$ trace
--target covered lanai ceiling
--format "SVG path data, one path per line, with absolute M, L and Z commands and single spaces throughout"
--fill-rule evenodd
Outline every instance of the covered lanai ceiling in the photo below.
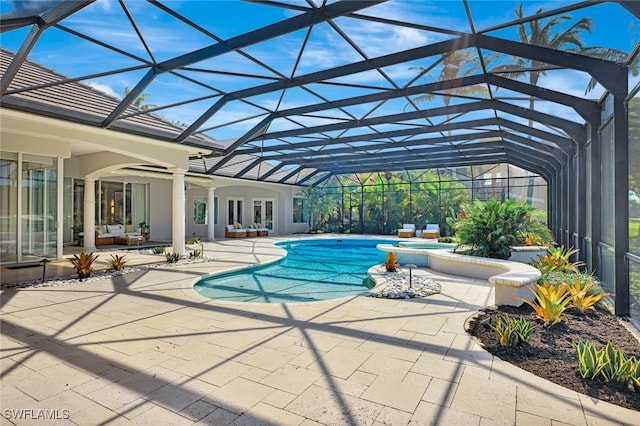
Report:
M 203 154 L 191 160 L 191 171 L 247 179 L 306 185 L 320 185 L 333 175 L 501 163 L 511 163 L 547 178 L 557 174 L 586 140 L 585 124 L 599 121 L 598 101 L 606 91 L 626 96 L 630 77 L 634 82 L 640 25 L 640 1 L 525 2 L 518 17 L 519 2 L 459 0 L 441 1 L 186 1 L 102 1 L 2 2 L 1 107 L 12 108 L 200 148 Z M 542 33 L 549 26 L 548 41 L 530 40 L 532 27 Z M 553 35 L 569 33 L 568 43 L 554 43 Z

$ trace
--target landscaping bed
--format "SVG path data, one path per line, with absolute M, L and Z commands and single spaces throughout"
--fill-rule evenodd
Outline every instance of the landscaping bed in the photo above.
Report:
M 577 352 L 573 346 L 573 342 L 590 340 L 594 342 L 597 348 L 602 348 L 609 342 L 629 355 L 640 359 L 640 342 L 635 334 L 623 324 L 621 319 L 602 309 L 592 309 L 584 314 L 573 308 L 567 309 L 564 314 L 565 318 L 562 322 L 545 328 L 530 306 L 523 305 L 519 307 L 502 306 L 485 309 L 472 318 L 467 325 L 467 332 L 478 339 L 481 345 L 488 351 L 501 359 L 548 380 L 575 391 L 620 406 L 640 411 L 640 392 L 635 392 L 631 386 L 625 386 L 617 382 L 605 382 L 601 380 L 583 380 L 579 374 Z M 506 314 L 517 319 L 521 315 L 532 324 L 538 326 L 531 335 L 529 341 L 513 346 L 501 346 L 497 334 L 485 320 L 490 317 L 490 324 L 495 325 L 497 314 Z

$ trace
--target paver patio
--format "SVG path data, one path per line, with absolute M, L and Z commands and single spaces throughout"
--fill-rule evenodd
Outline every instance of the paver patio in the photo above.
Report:
M 332 425 L 429 424 L 608 425 L 639 424 L 640 414 L 570 391 L 499 360 L 480 348 L 464 331 L 465 319 L 494 300 L 489 282 L 436 274 L 423 270 L 413 270 L 417 274 L 431 274 L 442 286 L 442 292 L 424 299 L 392 300 L 360 296 L 320 302 L 281 305 L 218 302 L 201 297 L 190 286 L 207 273 L 273 260 L 283 254 L 270 238 L 207 242 L 205 255 L 216 257 L 217 261 L 133 272 L 116 278 L 63 286 L 1 291 L 1 365 L 2 424 L 45 424 L 40 420 L 13 418 L 24 408 L 23 416 L 37 416 L 39 408 L 64 418 L 46 424 L 216 424 Z

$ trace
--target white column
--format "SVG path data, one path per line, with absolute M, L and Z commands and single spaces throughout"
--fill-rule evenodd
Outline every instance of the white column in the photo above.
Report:
M 56 258 L 60 260 L 63 256 L 64 220 L 64 211 L 63 206 L 64 200 L 63 196 L 64 190 L 64 184 L 63 161 L 62 157 L 57 157 L 57 201 L 57 226 L 56 239 L 57 243 L 56 250 Z
M 85 250 L 95 250 L 95 209 L 96 205 L 95 200 L 95 178 L 84 178 L 84 197 L 83 228 L 84 242 L 83 246 Z
M 172 207 L 172 238 L 173 252 L 181 255 L 185 255 L 185 172 L 187 171 L 180 169 L 173 169 Z
M 209 241 L 215 241 L 215 209 L 214 211 L 215 203 L 215 188 L 211 186 L 208 190 L 208 204 L 207 208 L 208 218 L 207 236 Z

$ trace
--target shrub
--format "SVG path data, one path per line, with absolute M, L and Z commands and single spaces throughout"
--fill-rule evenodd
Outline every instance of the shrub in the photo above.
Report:
M 153 249 L 153 253 L 156 254 L 164 254 L 166 249 L 166 247 L 162 246 L 158 246 L 160 247 L 154 247 Z
M 452 243 L 456 242 L 455 238 L 453 237 L 447 236 L 445 237 L 439 237 L 437 240 L 438 242 L 443 243 Z
M 498 334 L 501 346 L 514 346 L 522 342 L 528 342 L 531 333 L 536 328 L 530 324 L 522 315 L 517 319 L 512 318 L 505 314 L 498 314 L 496 317 L 496 326 L 491 326 L 496 332 Z
M 566 249 L 562 246 L 557 247 L 549 247 L 547 253 L 537 257 L 540 259 L 532 264 L 542 272 L 553 272 L 557 271 L 562 272 L 569 272 L 578 273 L 580 265 L 581 266 L 585 264 L 582 262 L 571 262 L 569 258 L 580 250 L 571 248 Z
M 201 256 L 201 251 L 196 249 L 193 249 L 189 254 L 190 257 L 193 258 L 197 258 Z
M 392 252 L 387 252 L 386 256 L 386 260 L 383 264 L 387 272 L 396 272 L 400 270 L 396 254 Z
M 455 225 L 456 235 L 460 243 L 457 249 L 461 247 L 463 253 L 477 256 L 504 259 L 508 259 L 512 253 L 510 247 L 517 243 L 519 236 L 538 227 L 532 219 L 533 208 L 524 203 L 508 200 L 502 202 L 492 199 L 486 202 L 477 200 L 467 207 L 465 216 L 460 218 Z
M 78 254 L 74 254 L 73 257 L 68 259 L 72 264 L 78 274 L 79 279 L 82 280 L 91 276 L 92 272 L 94 272 L 93 265 L 95 261 L 99 256 L 92 253 L 87 254 L 83 251 Z
M 538 279 L 538 283 L 543 284 L 552 284 L 559 285 L 563 283 L 573 282 L 577 279 L 580 283 L 581 288 L 586 287 L 587 283 L 592 283 L 592 287 L 588 288 L 590 294 L 603 292 L 594 276 L 590 274 L 582 272 L 578 273 L 558 271 L 541 271 L 541 277 Z
M 110 263 L 113 269 L 117 271 L 121 271 L 124 267 L 127 262 L 125 258 L 125 255 L 120 255 L 114 254 L 116 255 L 111 255 L 110 259 Z
M 549 326 L 560 322 L 565 309 L 570 305 L 574 297 L 571 294 L 569 287 L 565 284 L 557 286 L 550 284 L 543 285 L 535 284 L 535 291 L 528 287 L 530 291 L 534 294 L 535 298 L 534 302 L 521 298 L 518 299 L 531 306 L 539 317 L 543 320 L 544 324 Z
M 179 261 L 180 259 L 180 254 L 178 253 L 166 253 L 165 255 L 167 264 L 168 263 L 175 263 Z

